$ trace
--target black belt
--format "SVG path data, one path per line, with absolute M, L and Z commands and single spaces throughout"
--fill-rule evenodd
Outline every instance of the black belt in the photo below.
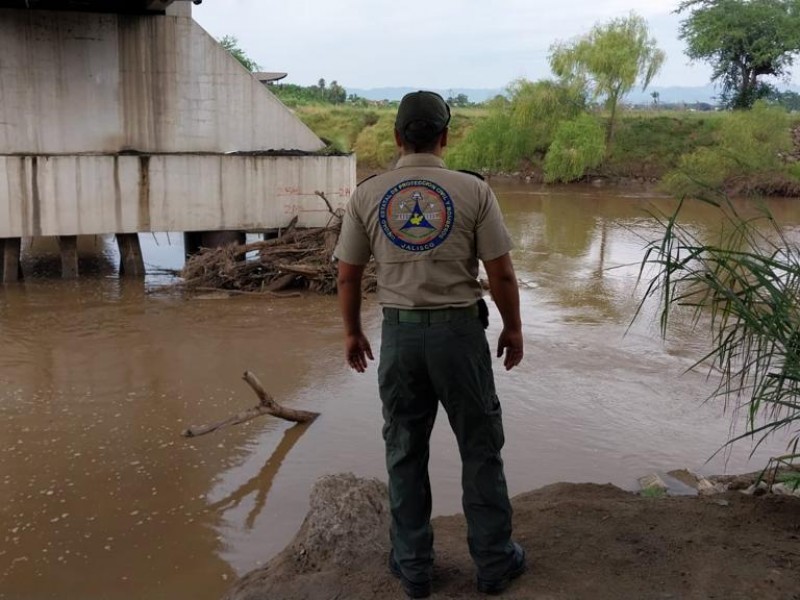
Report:
M 451 307 L 439 309 L 402 309 L 385 307 L 383 310 L 384 318 L 388 321 L 394 323 L 404 323 L 425 324 L 438 323 L 480 316 L 477 304 L 466 307 Z

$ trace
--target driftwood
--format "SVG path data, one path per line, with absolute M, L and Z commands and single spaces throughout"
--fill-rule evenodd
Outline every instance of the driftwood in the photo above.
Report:
M 298 217 L 294 217 L 282 231 L 278 238 L 241 245 L 233 244 L 220 248 L 204 249 L 188 259 L 182 273 L 183 280 L 182 285 L 191 290 L 212 289 L 227 290 L 236 293 L 271 293 L 292 289 L 304 289 L 325 294 L 336 293 L 337 267 L 331 258 L 340 233 L 343 213 L 341 209 L 335 210 L 322 192 L 317 192 L 330 214 L 330 220 L 325 227 L 297 229 Z M 367 292 L 375 290 L 375 272 L 372 264 L 365 271 L 363 289 Z
M 254 391 L 259 399 L 259 404 L 219 422 L 213 424 L 190 427 L 182 432 L 183 437 L 195 437 L 207 434 L 229 426 L 243 423 L 263 415 L 270 415 L 293 422 L 302 423 L 309 423 L 318 417 L 319 413 L 293 409 L 285 407 L 277 403 L 272 396 L 268 393 L 255 375 L 246 370 L 242 378 Z

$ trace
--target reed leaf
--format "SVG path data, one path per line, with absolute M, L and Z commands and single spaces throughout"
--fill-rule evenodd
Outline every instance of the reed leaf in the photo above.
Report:
M 717 239 L 706 235 L 703 239 L 679 219 L 687 200 L 682 199 L 671 215 L 654 215 L 664 234 L 647 245 L 639 273 L 639 282 L 646 281 L 644 293 L 634 319 L 641 318 L 644 302 L 658 300 L 661 334 L 667 336 L 671 316 L 679 306 L 692 308 L 694 325 L 705 330 L 710 342 L 710 350 L 694 362 L 690 370 L 706 366 L 716 379 L 716 387 L 707 399 L 722 399 L 724 410 L 733 412 L 735 423 L 741 410 L 746 411 L 745 432 L 730 438 L 723 448 L 745 439 L 753 441 L 753 452 L 770 436 L 789 430 L 788 455 L 771 459 L 770 463 L 791 464 L 799 460 L 800 424 L 800 249 L 787 236 L 763 206 L 756 217 L 744 217 L 726 195 L 711 191 L 698 199 L 719 209 L 721 227 Z

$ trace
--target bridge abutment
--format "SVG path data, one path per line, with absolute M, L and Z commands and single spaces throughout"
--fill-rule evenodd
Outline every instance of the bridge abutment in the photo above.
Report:
M 243 241 L 244 231 L 278 230 L 298 216 L 297 227 L 324 226 L 330 214 L 316 193 L 323 192 L 335 209 L 344 207 L 356 182 L 355 156 L 325 153 L 325 144 L 191 18 L 189 2 L 174 4 L 166 0 L 157 3 L 167 14 L 97 13 L 83 11 L 0 8 L 0 52 L 4 62 L 0 74 L 0 206 L 0 241 L 2 245 L 2 282 L 19 280 L 20 239 L 59 236 L 63 276 L 78 276 L 75 236 L 116 234 L 120 252 L 120 274 L 140 276 L 145 270 L 137 233 L 187 231 L 186 239 L 188 251 Z

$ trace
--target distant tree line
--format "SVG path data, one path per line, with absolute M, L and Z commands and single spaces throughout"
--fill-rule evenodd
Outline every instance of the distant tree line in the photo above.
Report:
M 275 84 L 270 86 L 270 90 L 280 99 L 285 103 L 290 105 L 311 104 L 343 104 L 348 101 L 347 93 L 344 87 L 339 84 L 336 80 L 332 81 L 328 84 L 324 78 L 321 78 L 316 85 L 304 86 L 296 84 Z

